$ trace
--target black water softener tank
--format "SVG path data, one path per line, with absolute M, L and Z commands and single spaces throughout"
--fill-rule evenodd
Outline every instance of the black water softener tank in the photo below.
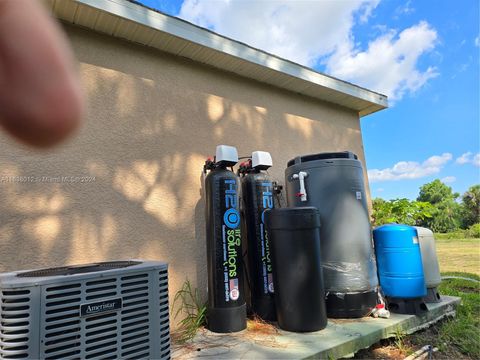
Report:
M 241 174 L 242 192 L 242 196 L 244 204 L 244 215 L 246 232 L 244 234 L 247 244 L 248 274 L 250 293 L 250 299 L 249 303 L 252 311 L 262 319 L 272 321 L 276 320 L 274 297 L 274 292 L 270 243 L 264 221 L 264 215 L 265 211 L 274 207 L 273 194 L 273 185 L 269 175 L 263 171 L 272 166 L 272 160 L 271 156 L 268 152 L 256 151 L 252 153 L 252 159 L 239 167 L 239 174 Z
M 207 328 L 213 332 L 226 333 L 239 331 L 246 328 L 246 306 L 244 298 L 244 275 L 242 261 L 240 203 L 240 182 L 238 176 L 226 168 L 235 165 L 238 161 L 238 156 L 236 148 L 224 145 L 217 146 L 215 161 L 207 160 L 203 170 L 208 173 L 205 179 L 207 252 L 208 289 Z
M 273 272 L 274 276 L 276 311 L 279 325 L 283 330 L 298 332 L 306 332 L 319 331 L 327 326 L 327 319 L 325 304 L 321 262 L 320 237 L 320 223 L 318 210 L 313 207 L 273 209 L 265 213 L 265 221 L 267 225 L 272 247 Z
M 285 173 L 286 179 L 288 206 L 313 206 L 319 209 L 321 224 L 321 251 L 327 311 L 329 317 L 338 318 L 352 318 L 365 316 L 376 306 L 378 283 L 364 183 L 362 166 L 356 155 L 350 152 L 340 152 L 336 153 L 323 153 L 296 157 L 288 162 Z

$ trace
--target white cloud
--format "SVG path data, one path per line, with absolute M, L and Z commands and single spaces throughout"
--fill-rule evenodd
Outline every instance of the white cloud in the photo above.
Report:
M 399 32 L 388 30 L 369 44 L 367 49 L 358 48 L 352 29 L 356 23 L 365 23 L 371 17 L 380 0 L 304 1 L 237 1 L 223 0 L 213 1 L 185 0 L 178 15 L 182 18 L 227 36 L 287 59 L 312 67 L 323 63 L 327 72 L 344 80 L 350 81 L 390 96 L 392 100 L 400 100 L 405 93 L 413 93 L 423 86 L 428 80 L 438 75 L 436 68 L 430 66 L 423 70 L 417 69 L 417 63 L 420 56 L 434 48 L 436 43 L 437 33 L 429 24 L 423 22 Z M 402 10 L 404 14 L 412 11 L 408 4 Z
M 477 167 L 480 167 L 480 153 L 478 153 L 473 157 L 472 162 L 472 164 Z
M 480 45 L 480 36 L 477 36 L 474 41 L 475 46 L 479 47 Z
M 381 0 L 374 0 L 376 1 L 371 1 L 365 2 L 361 13 L 359 19 L 361 23 L 366 23 L 371 16 L 373 11 L 376 7 L 380 1 Z
M 448 183 L 452 183 L 456 181 L 456 177 L 454 176 L 447 176 L 443 178 L 442 177 L 441 181 L 446 184 Z
M 456 163 L 462 165 L 471 162 L 471 157 L 472 153 L 470 152 L 466 152 L 456 159 Z
M 368 177 L 371 182 L 376 182 L 393 180 L 414 179 L 420 178 L 439 173 L 446 163 L 448 163 L 452 158 L 452 154 L 448 153 L 444 153 L 441 155 L 436 155 L 429 158 L 421 163 L 413 161 L 402 161 L 397 163 L 392 167 L 379 170 L 380 169 L 374 169 L 368 170 Z
M 396 8 L 395 13 L 397 16 L 398 18 L 398 15 L 406 14 L 407 15 L 415 12 L 415 10 L 411 5 L 411 0 L 409 0 L 403 5 Z
M 333 75 L 353 82 L 388 95 L 392 101 L 399 100 L 407 93 L 413 93 L 425 85 L 427 81 L 438 75 L 437 69 L 431 66 L 423 71 L 417 69 L 417 63 L 420 56 L 434 49 L 437 38 L 437 32 L 427 22 L 421 22 L 416 25 L 406 29 L 399 33 L 392 30 L 370 42 L 367 50 L 363 51 L 355 48 L 353 41 L 343 44 L 329 59 L 327 63 L 327 70 Z
M 480 153 L 474 154 L 470 151 L 463 154 L 459 157 L 456 159 L 456 163 L 462 165 L 470 163 L 477 167 L 480 167 Z
M 221 34 L 243 42 L 274 54 L 308 66 L 313 66 L 319 58 L 335 51 L 338 44 L 348 41 L 350 31 L 354 23 L 354 14 L 358 14 L 365 22 L 380 0 L 310 1 L 230 1 L 226 0 L 214 1 L 185 0 L 181 8 L 180 17 L 204 27 L 209 28 Z

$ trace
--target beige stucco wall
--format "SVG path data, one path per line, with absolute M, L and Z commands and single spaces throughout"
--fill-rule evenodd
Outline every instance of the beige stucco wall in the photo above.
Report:
M 204 159 L 215 152 L 215 145 L 223 143 L 237 146 L 240 155 L 248 155 L 254 150 L 265 150 L 272 153 L 275 165 L 269 174 L 283 183 L 283 173 L 286 162 L 295 155 L 334 150 L 352 150 L 364 161 L 364 156 L 358 116 L 355 112 L 248 80 L 144 47 L 72 27 L 66 27 L 79 62 L 80 72 L 88 99 L 88 112 L 83 126 L 75 136 L 59 147 L 47 152 L 39 152 L 23 147 L 5 135 L 0 134 L 0 243 L 1 271 L 126 258 L 160 259 L 170 263 L 170 297 L 176 292 L 187 277 L 203 292 L 206 286 L 206 264 L 201 172 Z M 86 183 L 12 182 L 11 176 L 55 177 L 60 176 L 95 176 L 95 181 Z

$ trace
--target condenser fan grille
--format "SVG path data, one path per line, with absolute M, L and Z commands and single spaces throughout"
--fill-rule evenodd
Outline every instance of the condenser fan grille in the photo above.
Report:
M 70 266 L 50 268 L 43 269 L 20 273 L 16 276 L 21 277 L 42 277 L 68 275 L 80 274 L 103 271 L 108 270 L 114 269 L 125 268 L 131 266 L 140 264 L 140 262 L 132 261 L 116 261 L 114 262 L 105 262 L 97 263 L 75 266 Z

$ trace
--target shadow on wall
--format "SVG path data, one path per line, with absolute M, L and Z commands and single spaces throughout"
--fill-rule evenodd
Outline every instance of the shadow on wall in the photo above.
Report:
M 170 263 L 170 296 L 174 294 L 188 277 L 205 297 L 206 275 L 204 208 L 201 185 L 201 172 L 204 160 L 213 153 L 217 144 L 237 145 L 240 155 L 248 155 L 254 150 L 270 151 L 275 161 L 270 175 L 283 183 L 283 172 L 286 162 L 295 155 L 314 152 L 349 149 L 363 155 L 358 118 L 355 113 L 311 99 L 299 96 L 141 47 L 76 29 L 67 29 L 81 63 L 81 73 L 89 100 L 88 117 L 78 135 L 60 147 L 44 154 L 24 148 L 2 135 L 0 158 L 0 241 L 1 271 L 118 259 L 139 258 L 164 260 Z M 56 177 L 95 177 L 84 183 L 60 181 Z M 13 176 L 46 177 L 42 180 L 21 182 Z

